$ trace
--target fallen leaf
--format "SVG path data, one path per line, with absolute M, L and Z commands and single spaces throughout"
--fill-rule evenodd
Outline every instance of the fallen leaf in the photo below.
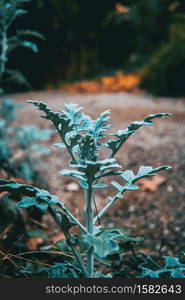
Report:
M 65 237 L 63 233 L 61 232 L 57 234 L 51 238 L 50 242 L 56 243 L 57 242 L 61 240 L 65 239 Z
M 42 238 L 38 237 L 31 237 L 33 238 L 29 238 L 26 243 L 27 247 L 31 250 L 37 250 L 39 244 L 41 244 L 44 240 Z
M 151 179 L 145 178 L 141 179 L 139 182 L 141 186 L 141 190 L 146 191 L 152 192 L 156 192 L 159 186 L 165 182 L 166 182 L 166 177 L 158 175 L 159 176 L 152 177 Z

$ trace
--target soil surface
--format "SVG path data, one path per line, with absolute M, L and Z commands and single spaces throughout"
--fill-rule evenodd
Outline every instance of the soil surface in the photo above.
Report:
M 149 114 L 164 112 L 172 113 L 173 115 L 164 119 L 156 119 L 155 126 L 144 126 L 138 130 L 136 134 L 129 138 L 125 145 L 117 157 L 118 161 L 123 165 L 125 170 L 131 169 L 136 172 L 141 165 L 149 165 L 156 167 L 163 165 L 171 165 L 172 169 L 166 172 L 162 172 L 160 175 L 161 182 L 144 182 L 139 191 L 126 193 L 125 199 L 120 199 L 105 216 L 101 221 L 101 224 L 108 228 L 117 227 L 123 227 L 135 235 L 144 236 L 144 241 L 135 246 L 137 250 L 156 254 L 169 255 L 179 254 L 185 250 L 185 187 L 184 183 L 185 171 L 185 103 L 184 99 L 159 98 L 144 94 L 117 93 L 85 95 L 78 94 L 76 95 L 61 91 L 53 91 L 33 92 L 11 95 L 11 99 L 13 99 L 17 102 L 22 103 L 29 99 L 45 102 L 52 108 L 57 110 L 63 109 L 64 103 L 77 103 L 85 108 L 84 111 L 94 118 L 98 118 L 99 113 L 111 108 L 111 133 L 119 129 L 123 129 L 132 121 L 139 121 Z M 83 207 L 84 203 L 82 190 L 77 186 L 68 184 L 75 182 L 69 178 L 65 178 L 59 175 L 58 171 L 68 167 L 69 157 L 66 152 L 53 146 L 59 140 L 56 134 L 49 142 L 53 153 L 44 158 L 45 162 L 45 166 L 42 172 L 47 181 L 50 192 L 56 194 L 73 212 L 77 216 L 82 220 L 84 214 Z M 41 112 L 30 104 L 25 104 L 25 106 L 17 112 L 18 116 L 14 126 L 19 126 L 25 124 L 34 124 L 44 128 L 52 128 L 52 124 L 47 120 L 40 118 Z M 115 190 L 110 184 L 108 190 L 97 193 L 96 201 L 98 210 L 102 208 L 105 203 L 108 196 L 114 194 Z M 50 223 L 46 216 L 46 222 Z

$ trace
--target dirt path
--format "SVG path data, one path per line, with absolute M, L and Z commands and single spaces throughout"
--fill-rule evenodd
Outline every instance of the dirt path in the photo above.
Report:
M 124 122 L 133 118 L 142 117 L 145 113 L 156 112 L 163 110 L 169 110 L 175 114 L 181 114 L 182 119 L 185 119 L 185 103 L 182 99 L 158 98 L 143 94 L 139 95 L 121 92 L 112 94 L 95 94 L 91 95 L 79 94 L 77 95 L 66 93 L 62 91 L 45 91 L 43 92 L 32 92 L 12 95 L 11 97 L 15 100 L 19 102 L 24 102 L 28 99 L 31 99 L 46 102 L 51 106 L 55 108 L 59 109 L 63 107 L 64 103 L 77 103 L 85 107 L 88 113 L 95 114 L 103 110 L 108 109 L 112 110 L 113 117 L 117 116 L 118 111 L 119 113 L 118 117 L 124 116 Z
M 141 120 L 148 114 L 162 112 L 170 112 L 174 116 L 161 120 L 156 120 L 156 126 L 146 127 L 141 128 L 135 135 L 128 140 L 123 150 L 118 156 L 118 160 L 127 169 L 137 170 L 140 165 L 151 165 L 155 167 L 162 165 L 170 165 L 173 167 L 172 171 L 162 174 L 165 178 L 165 182 L 159 186 L 155 193 L 149 190 L 129 193 L 124 201 L 120 201 L 107 215 L 104 222 L 108 226 L 123 226 L 130 229 L 137 234 L 146 234 L 145 247 L 156 251 L 160 248 L 161 238 L 165 241 L 162 250 L 164 254 L 173 254 L 185 250 L 185 243 L 183 242 L 185 235 L 185 218 L 184 214 L 185 204 L 184 200 L 185 192 L 184 178 L 185 174 L 185 100 L 158 98 L 146 95 L 138 95 L 125 93 L 109 94 L 85 95 L 76 95 L 70 94 L 60 91 L 53 91 L 47 92 L 33 92 L 11 95 L 11 98 L 18 102 L 22 103 L 29 99 L 46 102 L 51 107 L 57 109 L 63 108 L 64 103 L 77 103 L 85 107 L 85 111 L 95 118 L 104 110 L 111 109 L 111 114 L 112 130 L 124 128 L 130 121 Z M 64 153 L 60 154 L 58 150 L 52 147 L 53 153 L 46 160 L 49 167 L 46 174 L 51 191 L 55 193 L 73 209 L 77 215 L 84 215 L 79 203 L 82 195 L 80 190 L 78 193 L 70 192 L 66 192 L 62 185 L 67 183 L 63 178 L 58 176 L 57 171 L 67 167 L 66 163 L 68 156 Z M 39 117 L 41 113 L 29 104 L 26 104 L 24 108 L 19 111 L 16 125 L 27 124 L 34 124 L 44 127 L 51 127 L 49 122 Z M 98 208 L 100 209 L 109 193 L 113 191 L 111 187 L 108 192 L 103 192 L 97 195 Z

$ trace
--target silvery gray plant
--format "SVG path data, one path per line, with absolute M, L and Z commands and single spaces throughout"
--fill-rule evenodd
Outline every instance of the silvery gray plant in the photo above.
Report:
M 115 133 L 109 133 L 110 110 L 106 111 L 100 114 L 98 118 L 94 120 L 82 112 L 82 108 L 75 104 L 65 104 L 65 110 L 56 112 L 51 109 L 44 103 L 33 101 L 28 101 L 44 113 L 43 118 L 50 120 L 61 139 L 60 143 L 54 145 L 59 148 L 65 148 L 68 152 L 70 156 L 70 169 L 59 171 L 61 175 L 75 178 L 79 183 L 84 192 L 85 204 L 85 215 L 84 222 L 76 218 L 61 200 L 45 191 L 32 186 L 18 183 L 14 181 L 0 180 L 0 191 L 8 191 L 12 197 L 16 196 L 16 199 L 20 200 L 17 206 L 20 208 L 26 208 L 34 206 L 44 212 L 48 212 L 54 219 L 64 234 L 67 245 L 73 254 L 74 260 L 72 266 L 67 263 L 61 265 L 73 270 L 73 277 L 85 277 L 89 278 L 98 277 L 108 277 L 109 275 L 103 274 L 95 268 L 94 264 L 96 259 L 100 260 L 105 258 L 109 255 L 119 252 L 119 241 L 134 242 L 140 241 L 140 238 L 134 238 L 126 235 L 119 229 L 106 229 L 101 226 L 98 226 L 98 222 L 114 204 L 118 200 L 124 198 L 125 191 L 132 191 L 140 189 L 137 183 L 139 179 L 157 175 L 157 172 L 170 169 L 170 166 L 162 166 L 155 168 L 148 166 L 141 166 L 136 175 L 130 170 L 123 170 L 123 168 L 117 161 L 115 157 L 118 152 L 124 145 L 128 138 L 144 125 L 154 125 L 153 119 L 158 118 L 162 118 L 171 115 L 168 113 L 160 113 L 148 115 L 141 121 L 137 121 L 130 123 L 126 129 L 119 130 Z M 104 177 L 115 176 L 120 177 L 118 181 L 114 180 L 111 183 L 115 189 L 115 195 L 112 197 L 108 197 L 107 202 L 101 211 L 95 215 L 93 204 L 96 199 L 96 190 L 107 188 L 107 184 L 103 182 Z M 81 229 L 80 246 L 75 235 L 71 234 L 70 230 L 72 226 L 77 226 Z M 105 159 L 100 159 L 100 154 L 105 148 L 109 150 L 109 157 Z

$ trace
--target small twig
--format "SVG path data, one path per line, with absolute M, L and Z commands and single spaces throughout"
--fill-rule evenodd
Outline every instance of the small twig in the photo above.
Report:
M 44 253 L 49 254 L 58 254 L 62 255 L 61 254 L 68 257 L 73 258 L 75 257 L 71 255 L 61 251 L 47 251 L 39 250 L 41 251 L 37 250 L 39 251 L 30 251 L 19 253 L 19 256 L 32 254 L 36 254 L 36 253 L 40 254 Z
M 6 259 L 10 261 L 16 268 L 19 268 L 19 266 L 10 258 L 8 254 L 6 254 L 2 251 L 0 249 L 0 254 L 4 257 L 0 260 L 6 260 Z
M 51 265 L 47 264 L 32 260 L 33 259 L 22 258 L 24 257 L 19 257 L 19 255 L 12 254 L 8 254 L 8 256 L 14 257 L 25 261 L 31 262 L 36 264 L 43 265 L 47 267 L 51 267 Z

